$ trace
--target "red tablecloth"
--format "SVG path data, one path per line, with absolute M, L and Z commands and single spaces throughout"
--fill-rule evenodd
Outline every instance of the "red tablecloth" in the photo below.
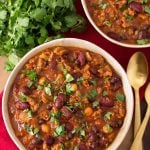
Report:
M 136 49 L 126 48 L 115 45 L 111 43 L 98 34 L 90 24 L 87 20 L 87 28 L 85 32 L 81 34 L 73 33 L 67 33 L 66 36 L 68 37 L 72 37 L 84 39 L 92 42 L 100 46 L 100 47 L 104 49 L 117 59 L 124 68 L 125 70 L 129 59 L 133 53 L 137 51 L 141 51 L 144 52 L 149 62 L 150 62 L 150 48 Z M 15 146 L 7 133 L 3 122 L 2 115 L 1 106 L 0 109 L 0 150 L 17 150 L 16 146 Z M 78 0 L 77 3 L 78 12 L 84 16 L 86 16 L 85 15 L 82 8 L 81 2 Z M 143 99 L 143 95 L 145 87 L 144 86 L 141 90 L 141 99 Z M 0 107 L 1 105 L 2 94 L 0 94 Z

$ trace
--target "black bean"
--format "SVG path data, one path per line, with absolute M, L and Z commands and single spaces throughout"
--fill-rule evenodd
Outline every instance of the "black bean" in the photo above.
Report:
M 49 146 L 53 145 L 55 141 L 54 137 L 50 136 L 47 138 L 46 137 L 45 143 Z
M 15 105 L 17 109 L 23 110 L 31 108 L 30 107 L 30 106 L 28 102 L 25 102 L 17 101 Z
M 142 12 L 143 11 L 143 7 L 141 3 L 135 2 L 134 1 L 130 3 L 129 6 L 131 9 L 137 12 Z
M 61 111 L 63 115 L 66 119 L 70 119 L 72 117 L 72 113 L 71 110 L 69 110 L 66 106 L 62 106 L 64 107 L 61 109 Z
M 109 37 L 118 41 L 122 41 L 123 39 L 124 38 L 120 35 L 116 33 L 112 32 L 108 32 L 107 34 Z
M 32 91 L 29 87 L 25 86 L 23 86 L 20 91 L 20 92 L 26 94 L 24 95 L 29 95 L 33 92 Z
M 108 97 L 106 97 L 100 96 L 99 101 L 100 99 L 100 106 L 105 107 L 113 107 L 114 106 L 114 102 L 113 99 L 112 99 Z

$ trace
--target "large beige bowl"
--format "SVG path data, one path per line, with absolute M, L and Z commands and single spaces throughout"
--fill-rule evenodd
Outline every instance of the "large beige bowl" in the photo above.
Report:
M 89 21 L 98 33 L 108 40 L 109 41 L 113 43 L 124 47 L 133 48 L 145 48 L 150 47 L 150 43 L 144 45 L 130 44 L 123 43 L 113 39 L 108 36 L 98 28 L 98 27 L 93 20 L 89 12 L 87 7 L 86 0 L 81 0 L 82 5 L 85 13 Z
M 116 150 L 119 146 L 125 137 L 128 131 L 132 120 L 133 110 L 133 96 L 132 92 L 131 87 L 127 78 L 127 76 L 125 72 L 119 63 L 109 54 L 105 51 L 99 47 L 87 41 L 78 39 L 70 38 L 63 38 L 65 39 L 60 39 L 49 42 L 41 45 L 35 48 L 22 58 L 20 62 L 15 68 L 9 77 L 5 87 L 4 92 L 2 103 L 2 112 L 5 125 L 8 132 L 10 136 L 14 142 L 20 150 L 24 150 L 25 149 L 24 147 L 16 136 L 13 129 L 9 118 L 8 109 L 8 99 L 9 93 L 11 89 L 13 83 L 17 75 L 20 70 L 29 59 L 34 56 L 38 53 L 48 48 L 55 46 L 67 46 L 84 48 L 99 54 L 103 56 L 111 65 L 115 70 L 121 77 L 126 98 L 126 111 L 127 109 L 126 116 L 124 122 L 124 123 L 113 143 L 108 147 L 108 150 Z

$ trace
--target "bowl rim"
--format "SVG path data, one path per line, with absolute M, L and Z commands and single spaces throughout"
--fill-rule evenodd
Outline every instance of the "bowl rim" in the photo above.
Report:
M 150 43 L 143 45 L 133 44 L 129 44 L 123 43 L 113 39 L 108 36 L 98 28 L 98 27 L 95 23 L 90 14 L 87 7 L 86 0 L 81 0 L 81 3 L 87 18 L 88 18 L 89 21 L 98 33 L 107 40 L 115 44 L 123 47 L 132 48 L 146 48 L 150 47 Z
M 123 125 L 112 143 L 107 149 L 108 150 L 113 150 L 118 148 L 122 142 L 126 135 L 130 127 L 132 121 L 133 111 L 133 96 L 132 89 L 126 74 L 125 71 L 117 60 L 107 52 L 101 48 L 94 44 L 88 41 L 74 38 L 62 38 L 45 43 L 34 48 L 23 57 L 18 64 L 11 73 L 6 83 L 4 90 L 2 102 L 2 114 L 3 118 L 8 134 L 19 149 L 25 150 L 25 148 L 21 142 L 19 140 L 15 134 L 13 129 L 9 118 L 8 107 L 8 97 L 13 84 L 16 77 L 18 73 L 24 65 L 29 59 L 33 57 L 40 52 L 41 52 L 47 48 L 49 48 L 55 46 L 65 46 L 69 45 L 68 47 L 70 46 L 83 48 L 93 52 L 95 52 L 99 54 L 104 57 L 121 78 L 123 83 L 123 87 L 126 98 L 126 116 L 125 116 Z

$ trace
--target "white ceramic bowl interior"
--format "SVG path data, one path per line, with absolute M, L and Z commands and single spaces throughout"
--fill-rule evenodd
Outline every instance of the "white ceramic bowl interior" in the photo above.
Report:
M 81 0 L 82 5 L 85 13 L 89 21 L 99 34 L 100 34 L 109 41 L 113 43 L 124 47 L 133 48 L 143 48 L 150 47 L 150 43 L 144 45 L 130 44 L 123 43 L 113 39 L 108 36 L 98 28 L 98 27 L 93 20 L 89 12 L 87 7 L 86 0 Z
M 20 62 L 15 68 L 10 75 L 5 87 L 4 92 L 2 103 L 2 112 L 5 125 L 8 132 L 10 136 L 19 149 L 23 150 L 25 149 L 24 147 L 16 136 L 11 125 L 10 119 L 9 118 L 7 102 L 8 102 L 9 93 L 12 87 L 12 85 L 18 73 L 27 61 L 38 53 L 48 48 L 55 46 L 67 46 L 84 48 L 99 54 L 102 55 L 121 77 L 126 98 L 126 111 L 127 109 L 126 115 L 123 126 L 121 127 L 120 131 L 114 141 L 108 148 L 108 150 L 116 150 L 123 140 L 128 131 L 132 120 L 133 110 L 133 96 L 131 87 L 127 78 L 127 76 L 124 70 L 121 66 L 112 56 L 102 49 L 94 44 L 91 43 L 87 41 L 78 39 L 70 38 L 63 38 L 65 39 L 60 39 L 49 42 L 41 45 L 35 48 L 23 57 Z

